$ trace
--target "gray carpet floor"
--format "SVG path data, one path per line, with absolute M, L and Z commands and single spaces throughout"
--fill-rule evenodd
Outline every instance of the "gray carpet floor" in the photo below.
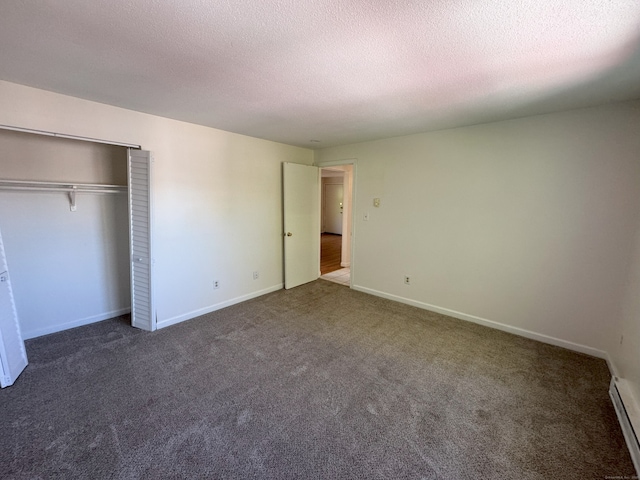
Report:
M 0 477 L 11 479 L 47 479 L 51 478 L 116 479 L 207 478 L 218 479 L 594 479 L 635 474 L 607 392 L 610 377 L 605 361 L 361 293 L 321 280 L 287 291 L 283 290 L 152 333 L 132 329 L 124 317 L 34 339 L 26 344 L 31 363 L 13 387 L 0 390 Z

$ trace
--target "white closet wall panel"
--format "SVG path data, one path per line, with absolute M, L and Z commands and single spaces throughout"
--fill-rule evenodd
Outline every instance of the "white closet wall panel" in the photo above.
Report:
M 129 196 L 130 230 L 131 274 L 132 326 L 151 331 L 156 329 L 156 320 L 153 299 L 152 276 L 153 262 L 151 244 L 151 193 L 150 189 L 151 169 L 150 152 L 130 149 L 129 154 Z
M 13 291 L 23 336 L 28 339 L 110 318 L 127 313 L 130 307 L 127 194 L 109 195 L 78 195 L 77 211 L 70 212 L 68 195 L 57 193 L 0 192 L 0 226 L 3 232 L 6 255 L 10 266 Z

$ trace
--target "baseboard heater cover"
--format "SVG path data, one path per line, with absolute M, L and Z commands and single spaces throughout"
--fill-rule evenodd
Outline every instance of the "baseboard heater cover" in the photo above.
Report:
M 637 474 L 640 474 L 640 445 L 638 439 L 638 434 L 640 434 L 640 412 L 632 396 L 629 388 L 625 380 L 614 376 L 611 381 L 610 385 L 609 394 L 612 400 L 626 442 Z

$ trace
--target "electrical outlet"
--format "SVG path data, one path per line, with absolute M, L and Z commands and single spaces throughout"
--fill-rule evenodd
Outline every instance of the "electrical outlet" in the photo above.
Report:
M 258 271 L 254 271 L 253 274 L 253 279 L 255 280 L 259 279 L 259 273 Z
M 409 285 L 410 285 L 410 277 L 408 276 L 404 276 L 404 284 Z
M 213 289 L 219 289 L 220 285 L 220 282 L 218 280 L 214 280 L 213 283 Z

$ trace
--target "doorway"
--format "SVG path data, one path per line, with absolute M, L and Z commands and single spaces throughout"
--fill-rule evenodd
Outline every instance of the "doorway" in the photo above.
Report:
M 350 259 L 351 237 L 351 219 L 352 165 L 338 165 L 340 166 L 321 168 L 321 203 L 322 207 L 321 222 L 321 278 L 350 287 L 351 280 Z
M 322 230 L 323 232 L 322 209 L 323 201 L 322 174 L 326 169 L 325 177 L 340 177 L 337 182 L 334 178 L 333 183 L 343 183 L 343 195 L 342 236 L 338 235 L 340 249 L 339 256 L 341 269 L 325 275 L 333 277 L 339 272 L 343 277 L 339 283 L 351 286 L 353 280 L 351 263 L 353 224 L 353 210 L 355 191 L 356 159 L 324 163 L 314 166 L 283 162 L 283 222 L 284 288 L 289 289 L 324 277 L 320 269 Z

